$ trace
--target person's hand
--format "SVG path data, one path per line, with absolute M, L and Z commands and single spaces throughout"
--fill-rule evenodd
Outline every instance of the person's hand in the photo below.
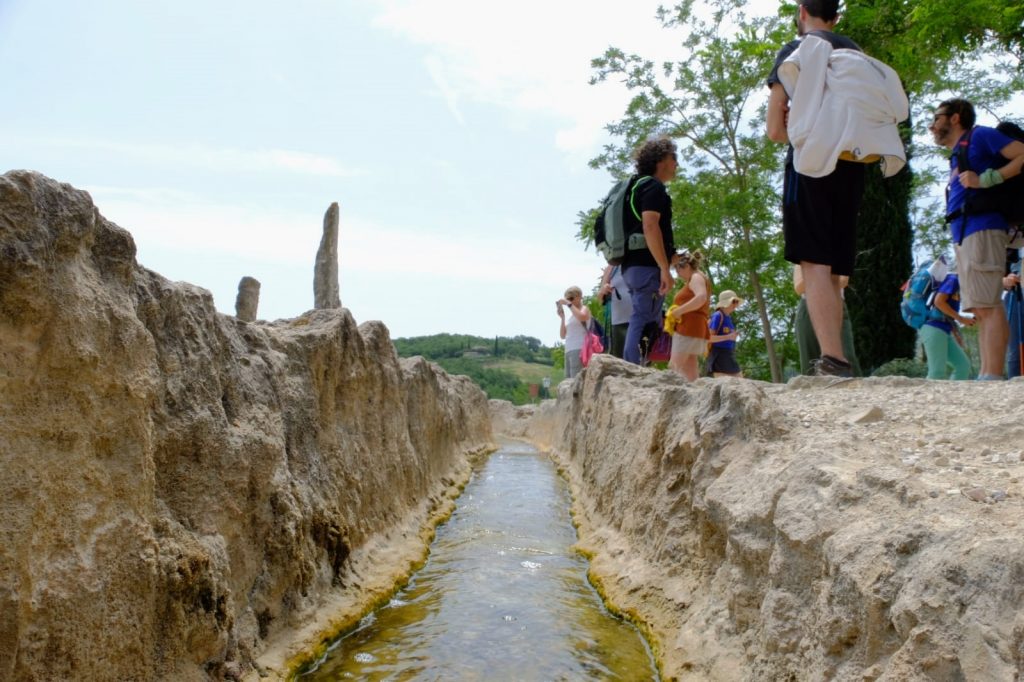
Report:
M 610 283 L 606 283 L 599 290 L 598 295 L 601 299 L 611 294 L 612 290 L 612 287 Z
M 565 312 L 563 307 L 564 303 L 563 301 L 556 301 L 556 309 L 557 313 L 560 317 L 564 319 Z
M 738 332 L 739 331 L 735 330 L 729 334 L 728 337 L 729 340 L 736 340 L 738 336 Z
M 1003 279 L 1003 288 L 1008 290 L 1020 284 L 1020 276 L 1014 273 L 1006 275 Z
M 671 310 L 671 314 L 676 320 L 680 320 L 683 314 L 682 306 L 677 306 Z
M 960 173 L 959 174 L 959 181 L 962 186 L 966 188 L 980 188 L 981 184 L 977 173 L 970 171 L 965 171 Z
M 962 325 L 966 327 L 973 327 L 976 323 L 976 319 L 972 317 L 972 318 L 965 317 L 957 314 L 957 321 Z
M 660 277 L 659 296 L 664 296 L 671 288 L 673 284 L 673 279 L 668 268 L 662 268 L 660 272 Z

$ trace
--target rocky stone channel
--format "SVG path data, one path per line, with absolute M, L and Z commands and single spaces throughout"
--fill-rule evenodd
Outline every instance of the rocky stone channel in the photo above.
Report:
M 800 378 L 782 386 L 739 380 L 683 382 L 600 355 L 576 380 L 559 385 L 557 399 L 529 409 L 487 402 L 479 388 L 420 359 L 398 360 L 383 323 L 357 324 L 341 305 L 329 267 L 317 272 L 318 307 L 291 320 L 258 321 L 250 300 L 241 319 L 217 313 L 208 290 L 169 281 L 137 264 L 131 234 L 103 218 L 87 194 L 33 172 L 0 175 L 0 680 L 202 680 L 287 678 L 293 664 L 387 596 L 423 557 L 435 523 L 449 513 L 474 457 L 492 447 L 492 428 L 548 449 L 569 481 L 583 550 L 592 556 L 591 578 L 616 609 L 628 613 L 649 634 L 665 677 L 692 680 L 1018 680 L 1024 665 L 1023 379 L 1006 383 L 873 379 L 838 382 Z M 323 249 L 330 252 L 336 216 L 328 211 Z
M 895 377 L 836 382 L 804 376 L 781 386 L 743 380 L 706 380 L 687 385 L 670 373 L 646 370 L 600 355 L 575 382 L 560 385 L 557 399 L 534 409 L 493 402 L 496 431 L 524 437 L 549 450 L 570 479 L 583 548 L 594 554 L 590 572 L 612 603 L 648 628 L 667 677 L 694 680 L 1019 680 L 1024 664 L 1024 498 L 1021 448 L 1024 443 L 1024 382 L 933 382 Z

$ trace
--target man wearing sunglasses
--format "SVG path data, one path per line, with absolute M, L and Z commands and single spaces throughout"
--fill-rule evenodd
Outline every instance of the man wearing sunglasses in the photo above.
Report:
M 993 128 L 975 125 L 976 116 L 973 105 L 965 99 L 950 99 L 941 103 L 936 109 L 929 129 L 936 144 L 951 150 L 949 181 L 947 187 L 947 216 L 953 240 L 960 286 L 960 308 L 975 314 L 978 329 L 981 360 L 980 380 L 1002 380 L 1009 329 L 1002 305 L 1003 279 L 1008 241 L 1006 217 L 983 203 L 985 192 L 1020 174 L 1024 159 L 1024 142 L 1017 141 Z M 968 167 L 960 168 L 960 156 L 965 156 Z M 965 154 L 957 153 L 962 145 Z

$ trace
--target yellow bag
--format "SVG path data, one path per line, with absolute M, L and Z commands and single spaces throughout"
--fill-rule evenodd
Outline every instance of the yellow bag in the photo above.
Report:
M 669 334 L 674 334 L 676 325 L 678 324 L 678 320 L 672 314 L 673 310 L 679 306 L 676 305 L 671 305 L 665 315 L 664 320 L 664 331 Z

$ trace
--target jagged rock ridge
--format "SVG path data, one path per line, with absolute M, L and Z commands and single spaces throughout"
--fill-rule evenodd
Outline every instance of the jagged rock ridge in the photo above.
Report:
M 529 439 L 550 450 L 570 479 L 582 548 L 593 554 L 591 574 L 612 602 L 648 627 L 667 678 L 689 680 L 1017 680 L 1024 669 L 1024 501 L 1021 456 L 1024 428 L 1019 406 L 1024 394 L 1024 382 L 938 382 L 897 377 L 840 382 L 802 377 L 785 386 L 733 379 L 685 383 L 671 373 L 643 369 L 600 355 L 577 379 L 560 385 L 557 399 L 530 410 L 492 401 L 495 430 Z
M 132 236 L 100 215 L 88 194 L 29 171 L 0 175 L 0 524 L 0 680 L 191 680 L 241 677 L 273 640 L 305 621 L 328 598 L 368 582 L 357 563 L 395 550 L 395 543 L 423 544 L 417 533 L 468 470 L 467 456 L 490 443 L 486 398 L 467 378 L 451 377 L 421 359 L 398 360 L 382 323 L 356 324 L 346 309 L 314 310 L 294 320 L 252 324 L 216 312 L 209 291 L 168 280 L 137 265 Z

